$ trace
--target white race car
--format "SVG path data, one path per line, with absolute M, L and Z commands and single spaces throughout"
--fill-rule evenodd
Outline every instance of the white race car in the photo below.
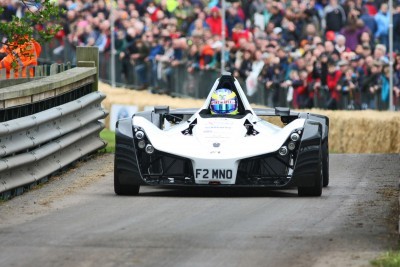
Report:
M 119 120 L 116 125 L 116 147 L 115 156 L 114 187 L 116 195 L 137 195 L 141 186 L 243 187 L 264 187 L 273 189 L 298 188 L 298 194 L 302 196 L 321 196 L 322 188 L 329 184 L 329 161 L 328 142 L 329 118 L 315 114 L 294 112 L 287 108 L 263 109 L 252 109 L 238 81 L 229 73 L 224 73 L 214 84 L 202 108 L 198 109 L 179 109 L 169 110 L 169 106 L 159 106 L 150 111 L 136 113 L 133 117 Z M 279 127 L 262 119 L 268 116 L 279 116 L 285 127 Z

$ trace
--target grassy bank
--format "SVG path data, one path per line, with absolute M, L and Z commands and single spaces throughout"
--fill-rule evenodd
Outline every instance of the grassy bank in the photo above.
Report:
M 397 251 L 393 252 L 388 252 L 379 257 L 371 262 L 371 263 L 373 266 L 382 267 L 399 267 L 400 265 L 400 251 Z
M 108 143 L 105 149 L 105 152 L 108 153 L 114 153 L 115 151 L 115 134 L 114 132 L 107 129 L 103 129 L 100 133 L 100 137 Z

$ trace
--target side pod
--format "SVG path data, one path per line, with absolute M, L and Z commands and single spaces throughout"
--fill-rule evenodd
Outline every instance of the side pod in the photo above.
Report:
M 131 117 L 127 119 L 123 119 L 118 121 L 116 128 L 115 137 L 116 138 L 115 157 L 114 176 L 119 178 L 118 179 L 119 184 L 124 185 L 139 185 L 143 184 L 140 173 L 133 140 L 133 131 L 131 121 Z
M 301 187 L 310 187 L 315 185 L 315 180 L 316 182 L 320 175 L 321 153 L 322 127 L 321 123 L 313 120 L 306 120 L 299 151 L 296 164 L 294 171 L 292 180 L 294 185 Z

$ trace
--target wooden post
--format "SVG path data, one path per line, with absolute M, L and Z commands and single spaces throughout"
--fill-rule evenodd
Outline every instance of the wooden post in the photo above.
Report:
M 77 57 L 77 66 L 80 67 L 86 67 L 88 64 L 83 62 L 93 61 L 97 70 L 96 77 L 93 89 L 93 91 L 97 91 L 98 89 L 99 69 L 99 52 L 98 47 L 77 47 L 76 51 Z M 82 64 L 79 63 L 82 62 Z

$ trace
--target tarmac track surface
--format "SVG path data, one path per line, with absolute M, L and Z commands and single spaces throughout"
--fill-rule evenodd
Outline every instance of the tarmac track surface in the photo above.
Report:
M 297 190 L 276 191 L 256 190 L 191 190 L 187 191 L 161 189 L 146 187 L 141 189 L 139 197 L 117 197 L 113 191 L 113 154 L 97 156 L 58 177 L 53 178 L 51 182 L 11 200 L 0 204 L 0 266 L 214 266 L 368 266 L 371 259 L 392 248 L 396 248 L 398 241 L 397 225 L 398 221 L 398 187 L 400 168 L 400 155 L 361 155 L 331 154 L 331 185 L 323 190 L 323 196 L 319 198 L 302 198 L 297 196 Z

